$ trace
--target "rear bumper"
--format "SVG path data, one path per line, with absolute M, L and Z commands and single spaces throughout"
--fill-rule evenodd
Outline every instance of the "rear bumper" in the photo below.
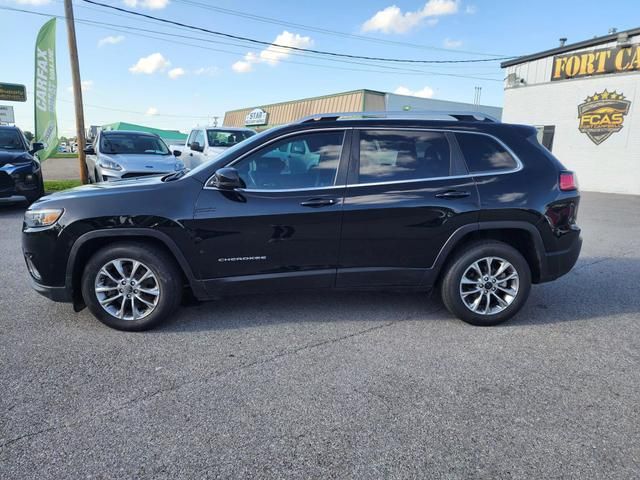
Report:
M 31 283 L 33 289 L 45 297 L 51 300 L 56 302 L 69 303 L 73 303 L 72 293 L 65 287 L 55 287 L 42 285 L 37 282 L 32 278 Z
M 582 238 L 578 235 L 569 248 L 558 252 L 546 253 L 543 260 L 543 267 L 540 278 L 540 283 L 548 282 L 556 279 L 564 275 L 570 271 L 576 263 L 581 251 L 582 243 Z

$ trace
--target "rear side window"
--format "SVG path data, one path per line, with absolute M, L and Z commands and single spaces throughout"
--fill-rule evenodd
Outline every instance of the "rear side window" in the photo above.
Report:
M 517 163 L 510 153 L 498 142 L 494 139 L 486 135 L 465 133 L 456 133 L 457 140 L 470 172 L 471 173 L 479 173 L 490 172 L 498 170 L 509 170 L 517 167 Z
M 451 164 L 451 149 L 445 133 L 437 132 L 404 131 L 382 130 L 376 131 L 360 131 L 359 157 L 360 155 L 358 184 L 397 181 L 407 181 L 449 176 Z

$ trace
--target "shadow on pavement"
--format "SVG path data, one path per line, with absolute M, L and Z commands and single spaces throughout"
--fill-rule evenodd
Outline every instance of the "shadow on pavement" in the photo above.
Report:
M 412 320 L 458 321 L 443 307 L 437 294 L 415 293 L 326 291 L 322 292 L 299 292 L 268 295 L 233 296 L 180 309 L 176 314 L 176 319 L 157 329 L 166 332 L 233 329 L 278 323 L 361 321 L 382 322 Z M 533 286 L 529 299 L 522 311 L 501 327 L 508 328 L 598 319 L 611 320 L 610 316 L 625 315 L 640 315 L 640 298 L 637 294 L 637 287 L 640 283 L 640 258 L 628 258 L 588 257 L 581 260 L 569 274 L 553 282 Z

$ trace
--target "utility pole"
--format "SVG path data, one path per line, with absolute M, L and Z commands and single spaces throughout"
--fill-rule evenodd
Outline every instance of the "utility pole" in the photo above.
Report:
M 67 28 L 70 59 L 72 73 L 72 77 L 76 123 L 80 180 L 83 185 L 88 182 L 85 159 L 85 131 L 83 109 L 83 104 L 79 66 L 77 45 L 72 0 L 64 0 L 65 13 Z

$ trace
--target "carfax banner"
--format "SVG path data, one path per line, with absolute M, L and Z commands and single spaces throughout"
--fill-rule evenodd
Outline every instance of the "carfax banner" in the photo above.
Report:
M 45 23 L 37 36 L 35 52 L 34 104 L 35 108 L 35 141 L 44 143 L 45 147 L 38 155 L 41 160 L 45 160 L 55 152 L 58 146 L 58 132 L 56 110 L 57 80 L 55 54 L 56 19 L 54 18 Z

